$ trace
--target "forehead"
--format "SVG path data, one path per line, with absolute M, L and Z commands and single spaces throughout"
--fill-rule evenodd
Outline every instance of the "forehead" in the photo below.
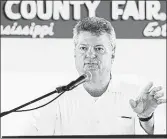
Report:
M 105 45 L 106 43 L 106 45 L 110 43 L 109 35 L 106 33 L 100 34 L 102 35 L 96 35 L 89 32 L 83 31 L 85 32 L 80 32 L 80 34 L 78 36 L 78 44 L 82 44 L 97 45 L 101 44 Z

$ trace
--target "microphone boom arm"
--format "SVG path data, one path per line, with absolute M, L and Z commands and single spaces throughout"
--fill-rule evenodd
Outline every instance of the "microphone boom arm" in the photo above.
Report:
M 40 97 L 33 100 L 24 104 L 9 111 L 4 112 L 0 113 L 0 117 L 2 117 L 16 111 L 31 104 L 36 102 L 51 95 L 55 93 L 60 93 L 58 89 L 60 88 L 56 88 L 57 89 L 53 91 Z M 61 90 L 62 89 L 60 89 L 60 90 Z
M 69 83 L 68 85 L 64 86 L 57 87 L 56 90 L 53 91 L 40 97 L 33 100 L 22 105 L 11 110 L 0 113 L 0 117 L 2 117 L 9 114 L 13 112 L 17 112 L 17 110 L 18 110 L 29 105 L 38 101 L 51 95 L 55 93 L 59 93 L 63 92 L 63 93 L 67 91 L 71 90 L 76 87 L 82 83 L 84 83 L 86 81 L 90 80 L 92 76 L 91 73 L 88 72 L 87 74 L 84 74 L 75 80 Z

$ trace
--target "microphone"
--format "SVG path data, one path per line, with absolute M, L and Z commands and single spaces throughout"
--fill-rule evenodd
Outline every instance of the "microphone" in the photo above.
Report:
M 88 72 L 87 72 L 84 74 L 80 76 L 80 77 L 73 81 L 69 83 L 66 87 L 66 91 L 68 91 L 73 89 L 79 85 L 85 82 L 87 82 L 91 80 L 92 79 L 92 75 L 90 71 Z

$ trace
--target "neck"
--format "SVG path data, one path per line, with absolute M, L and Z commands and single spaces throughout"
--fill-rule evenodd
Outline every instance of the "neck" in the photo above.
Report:
M 106 91 L 110 81 L 111 76 L 110 78 L 110 73 L 103 75 L 97 75 L 99 76 L 92 74 L 92 80 L 89 82 L 84 83 L 84 85 L 83 85 L 85 89 L 90 95 L 94 97 L 98 97 L 100 96 Z

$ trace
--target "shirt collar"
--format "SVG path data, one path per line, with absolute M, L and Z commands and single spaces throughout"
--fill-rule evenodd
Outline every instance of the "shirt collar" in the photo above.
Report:
M 106 91 L 99 97 L 97 98 L 92 97 L 85 89 L 82 84 L 80 87 L 80 89 L 83 91 L 80 91 L 81 95 L 81 99 L 82 97 L 85 98 L 86 97 L 88 102 L 88 100 L 95 102 L 97 102 L 101 100 L 101 99 L 104 100 L 102 99 L 107 99 L 108 97 L 112 95 L 113 92 L 115 92 L 114 85 L 114 77 L 113 76 L 109 76 L 111 77 L 110 80 L 109 84 Z

